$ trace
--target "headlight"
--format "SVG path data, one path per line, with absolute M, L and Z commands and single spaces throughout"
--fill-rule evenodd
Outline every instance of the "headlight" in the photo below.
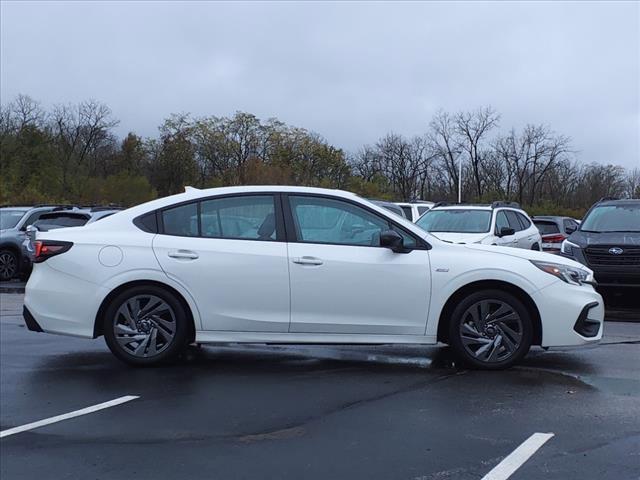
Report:
M 585 282 L 592 282 L 591 276 L 588 271 L 582 269 L 560 264 L 547 262 L 536 261 L 530 260 L 534 265 L 543 271 L 555 276 L 565 282 L 574 285 L 581 285 Z
M 572 256 L 574 255 L 574 253 L 573 249 L 576 248 L 576 249 L 580 248 L 579 245 L 573 243 L 567 240 L 564 240 L 561 245 L 561 253 Z

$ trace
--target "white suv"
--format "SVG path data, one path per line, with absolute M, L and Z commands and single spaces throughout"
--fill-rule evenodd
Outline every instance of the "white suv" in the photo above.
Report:
M 433 202 L 423 201 L 416 201 L 414 202 L 395 202 L 395 204 L 402 208 L 406 218 L 415 223 L 419 218 L 431 208 L 434 204 Z
M 442 242 L 409 221 L 351 193 L 302 187 L 256 186 L 188 191 L 125 210 L 83 227 L 37 232 L 35 266 L 26 288 L 24 318 L 29 330 L 93 338 L 103 335 L 115 356 L 134 365 L 149 365 L 176 358 L 189 342 L 203 343 L 434 344 L 439 341 L 450 344 L 463 361 L 477 367 L 492 369 L 505 368 L 520 360 L 534 344 L 542 347 L 595 344 L 602 338 L 604 308 L 602 297 L 594 290 L 592 271 L 577 262 L 550 254 L 528 250 L 502 249 L 486 245 L 461 245 Z
M 541 250 L 542 239 L 540 233 L 527 214 L 516 203 L 506 202 L 495 202 L 489 205 L 437 204 L 428 212 L 423 215 L 415 224 L 442 240 L 457 243 L 476 243 L 521 248 L 535 250 Z

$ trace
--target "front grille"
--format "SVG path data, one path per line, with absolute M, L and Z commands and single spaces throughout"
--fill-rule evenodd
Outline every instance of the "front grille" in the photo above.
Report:
M 585 248 L 585 256 L 588 263 L 595 266 L 640 266 L 640 247 L 629 247 L 613 245 L 607 246 L 593 246 Z M 624 251 L 620 254 L 613 254 L 608 251 L 612 248 L 620 248 Z

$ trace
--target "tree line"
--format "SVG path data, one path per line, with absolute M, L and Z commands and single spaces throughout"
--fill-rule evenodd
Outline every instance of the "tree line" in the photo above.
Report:
M 121 140 L 113 132 L 118 123 L 107 105 L 91 100 L 76 104 L 58 105 L 48 110 L 28 96 L 21 95 L 0 108 L 0 203 L 37 203 L 52 202 L 133 205 L 156 197 L 180 192 L 186 184 L 198 187 L 253 184 L 288 184 L 347 189 L 365 196 L 394 200 L 426 199 L 436 201 L 456 201 L 461 164 L 463 201 L 470 202 L 500 200 L 517 201 L 534 213 L 563 213 L 579 215 L 600 197 L 640 197 L 640 169 L 627 170 L 615 164 L 582 164 L 569 138 L 544 125 L 527 125 L 521 130 L 501 131 L 499 114 L 489 107 L 459 113 L 437 112 L 425 127 L 425 133 L 411 138 L 390 132 L 376 142 L 349 153 L 330 144 L 321 135 L 271 119 L 264 121 L 249 113 L 239 112 L 229 117 L 194 117 L 188 114 L 172 114 L 161 123 L 156 138 L 144 138 L 132 132 Z

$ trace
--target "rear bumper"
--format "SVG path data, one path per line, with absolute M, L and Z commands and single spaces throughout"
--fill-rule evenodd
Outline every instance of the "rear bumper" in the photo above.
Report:
M 36 332 L 43 332 L 43 330 L 31 313 L 25 305 L 23 308 L 23 317 L 28 330 Z
M 68 335 L 86 338 L 93 338 L 95 320 L 98 306 L 107 293 L 106 289 L 100 286 L 80 279 L 74 276 L 53 269 L 45 263 L 37 264 L 25 288 L 24 311 L 24 319 L 29 330 Z

